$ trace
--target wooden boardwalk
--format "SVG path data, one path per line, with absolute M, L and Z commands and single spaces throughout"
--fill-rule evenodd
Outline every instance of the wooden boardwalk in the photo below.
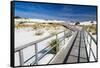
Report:
M 83 30 L 79 30 L 76 37 L 74 42 L 73 42 L 72 46 L 69 51 L 67 55 L 66 54 L 66 58 L 65 58 L 63 63 L 74 63 L 85 62 L 89 62 L 88 56 L 86 48 L 86 42 L 85 44 L 84 34 Z
M 89 33 L 82 29 L 82 27 L 74 25 L 75 26 L 69 26 L 71 25 L 64 24 L 65 27 L 71 29 L 69 30 L 73 31 L 72 35 L 67 44 L 65 44 L 66 43 L 65 40 L 66 36 L 65 38 L 65 31 L 63 31 L 59 33 L 56 35 L 56 39 L 57 38 L 63 41 L 64 41 L 64 45 L 64 47 L 60 48 L 62 49 L 58 51 L 56 55 L 52 58 L 51 59 L 48 63 L 44 63 L 47 64 L 60 64 L 75 63 L 88 62 L 93 61 L 97 61 L 98 58 L 96 52 L 97 54 L 97 43 L 92 37 Z M 22 46 L 15 49 L 15 52 L 19 52 L 20 64 L 20 66 L 22 66 L 27 62 L 32 60 L 32 62 L 28 64 L 31 65 L 39 65 L 38 63 L 45 55 L 50 54 L 50 52 L 53 48 L 57 46 L 58 45 L 54 45 L 51 49 L 50 47 L 47 51 L 47 49 L 49 46 L 49 45 L 41 50 L 41 51 L 38 52 L 38 47 L 37 47 L 38 45 L 37 44 L 42 41 L 52 37 L 53 36 L 50 36 L 46 37 L 37 41 L 28 43 L 28 44 Z M 23 52 L 22 53 L 23 49 L 24 49 L 30 46 L 33 46 L 34 44 L 35 50 L 35 55 L 34 55 L 26 60 L 27 61 L 24 61 Z M 60 33 L 64 33 L 64 36 L 60 38 L 58 38 L 58 34 L 60 34 Z M 41 53 L 42 55 L 40 56 L 39 54 Z M 31 59 L 35 58 L 34 59 L 34 60 Z

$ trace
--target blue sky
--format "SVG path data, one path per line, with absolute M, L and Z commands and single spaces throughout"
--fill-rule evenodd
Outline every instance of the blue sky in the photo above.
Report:
M 61 5 L 55 4 L 49 4 L 37 3 L 33 3 L 27 2 L 29 3 L 23 2 L 15 2 L 15 16 L 18 16 L 26 18 L 30 18 L 41 19 L 53 20 L 57 20 L 72 21 L 91 21 L 89 20 L 93 21 L 96 20 L 96 7 L 94 6 L 85 6 L 71 5 L 67 5 L 59 4 Z

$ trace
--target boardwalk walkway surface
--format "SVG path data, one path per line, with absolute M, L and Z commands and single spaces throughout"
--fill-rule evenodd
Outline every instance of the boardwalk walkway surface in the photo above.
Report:
M 84 62 L 97 61 L 97 43 L 88 32 L 82 29 L 82 27 L 74 25 L 75 26 L 72 26 L 64 24 L 64 26 L 68 28 L 72 31 L 73 31 L 71 38 L 66 43 L 65 41 L 65 37 L 66 39 L 65 34 L 66 36 L 65 31 L 61 32 L 58 34 L 56 34 L 56 38 L 60 39 L 58 40 L 63 40 L 64 42 L 64 46 L 57 52 L 58 53 L 54 55 L 48 63 L 44 63 L 47 64 L 61 64 L 65 63 L 63 64 L 72 63 L 79 63 Z M 31 64 L 29 63 L 31 65 L 39 65 L 38 62 L 44 57 L 49 54 L 50 54 L 50 51 L 55 47 L 57 46 L 55 44 L 51 49 L 50 47 L 48 51 L 47 48 L 48 50 L 48 46 L 43 49 L 42 50 L 38 52 L 38 50 L 37 43 L 38 43 L 51 37 L 53 36 L 48 36 L 50 37 L 47 37 L 41 40 L 41 39 L 38 41 L 29 43 L 29 44 L 15 49 L 15 52 L 19 52 L 20 63 L 20 67 L 21 66 L 25 65 L 23 64 L 29 61 L 33 61 L 32 62 Z M 31 46 L 34 45 L 35 47 L 35 55 L 34 55 L 24 62 L 23 52 L 22 52 L 24 48 L 26 48 L 30 46 Z M 64 33 L 64 36 L 60 38 L 58 38 L 58 36 L 60 33 Z M 42 53 L 42 56 L 38 55 L 41 53 Z M 67 35 L 69 33 L 68 31 Z M 34 59 L 34 60 L 32 59 L 33 57 Z
M 84 62 L 88 62 L 89 61 L 87 53 L 85 39 L 84 38 L 84 34 L 83 30 L 79 30 L 76 37 L 74 42 L 73 42 L 72 46 L 69 51 L 68 54 L 67 53 L 65 60 L 64 58 L 64 63 L 75 63 Z
M 97 61 L 97 57 L 98 59 L 97 54 L 97 43 L 90 34 L 81 27 L 79 26 L 69 26 L 65 24 L 64 23 L 65 26 L 70 28 L 74 33 L 72 38 L 70 42 L 69 40 L 69 44 L 67 44 L 65 48 L 64 48 L 60 51 L 59 52 L 56 56 L 51 62 L 50 64 L 56 64 L 54 63 L 58 64 L 65 63 L 63 64 L 74 63 L 79 63 L 88 62 L 92 62 L 93 60 L 93 62 Z M 75 33 L 76 31 L 76 35 Z

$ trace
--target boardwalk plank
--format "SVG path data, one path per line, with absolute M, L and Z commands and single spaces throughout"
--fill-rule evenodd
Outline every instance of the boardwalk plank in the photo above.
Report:
M 78 35 L 76 39 L 73 47 L 71 51 L 69 57 L 68 55 L 68 60 L 66 60 L 66 63 L 71 63 L 75 62 L 73 63 L 82 62 L 87 62 L 87 57 L 86 53 L 85 44 L 84 40 L 83 31 L 80 31 L 79 30 Z M 81 32 L 81 33 L 80 34 L 80 32 Z M 79 47 L 80 47 L 80 48 L 79 49 Z

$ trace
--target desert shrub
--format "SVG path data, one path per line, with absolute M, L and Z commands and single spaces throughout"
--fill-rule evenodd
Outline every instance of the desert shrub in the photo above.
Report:
M 35 33 L 35 35 L 42 35 L 44 32 L 41 30 L 37 30 Z
M 88 32 L 91 32 L 91 29 L 88 29 Z
M 56 35 L 58 32 L 55 30 L 51 30 L 53 31 L 49 31 L 50 35 Z
M 31 27 L 36 30 L 38 29 L 38 26 L 35 24 Z
M 81 22 L 76 22 L 75 25 L 79 25 L 80 23 Z
M 36 30 L 38 28 L 36 26 L 32 27 L 32 28 Z
M 67 33 L 65 33 L 65 37 L 67 38 L 71 36 L 72 36 L 72 32 L 70 31 Z
M 49 42 L 49 46 L 53 47 L 55 45 L 57 46 L 53 48 L 51 52 L 55 54 L 57 53 L 57 48 L 59 47 L 60 43 L 61 42 L 57 39 L 54 39 Z
M 58 33 L 56 32 L 51 32 L 50 34 L 52 35 L 56 35 Z
M 19 29 L 19 26 L 17 25 L 14 26 L 16 27 L 14 28 Z
M 48 27 L 44 28 L 48 31 L 50 28 L 46 28 Z
M 93 32 L 92 35 L 96 35 L 96 32 Z
M 93 32 L 91 33 L 96 34 L 96 25 L 94 24 L 90 25 L 82 25 L 83 28 L 89 32 Z

